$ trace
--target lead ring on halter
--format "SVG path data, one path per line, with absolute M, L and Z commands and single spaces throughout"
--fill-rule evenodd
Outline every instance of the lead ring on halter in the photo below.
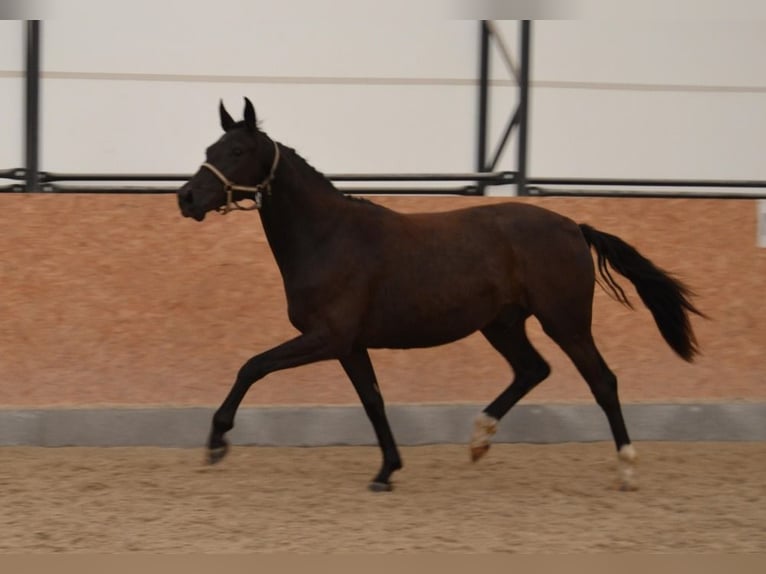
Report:
M 216 209 L 217 212 L 224 215 L 234 210 L 242 210 L 247 211 L 255 209 L 260 209 L 262 205 L 262 192 L 270 193 L 271 184 L 275 177 L 276 170 L 280 159 L 280 154 L 279 147 L 276 141 L 273 141 L 275 152 L 274 159 L 268 176 L 260 183 L 255 186 L 247 186 L 235 184 L 231 181 L 215 166 L 207 162 L 203 163 L 201 167 L 207 168 L 210 171 L 223 183 L 226 194 L 226 204 Z M 241 206 L 237 201 L 233 199 L 233 191 L 241 191 L 254 193 L 253 201 L 254 205 L 247 207 Z

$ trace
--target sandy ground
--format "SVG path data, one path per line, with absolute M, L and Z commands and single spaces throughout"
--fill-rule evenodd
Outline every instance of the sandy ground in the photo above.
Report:
M 495 445 L 486 459 L 473 466 L 463 445 L 402 448 L 406 468 L 398 473 L 393 493 L 369 493 L 365 485 L 378 466 L 379 452 L 373 447 L 293 448 L 239 447 L 218 467 L 203 467 L 201 450 L 130 448 L 0 448 L 0 552 L 406 552 L 766 552 L 766 443 L 639 443 L 641 490 L 629 494 L 612 490 L 617 468 L 610 443 L 552 445 Z

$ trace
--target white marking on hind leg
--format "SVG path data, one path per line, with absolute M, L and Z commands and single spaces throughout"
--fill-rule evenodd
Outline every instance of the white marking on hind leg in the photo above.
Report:
M 474 428 L 470 443 L 471 457 L 474 462 L 484 456 L 489 449 L 491 437 L 496 433 L 498 420 L 482 411 L 477 417 L 474 422 Z
M 636 450 L 632 444 L 626 444 L 621 447 L 618 452 L 618 469 L 620 484 L 619 486 L 620 490 L 630 491 L 637 490 L 638 486 L 635 474 L 635 469 L 637 458 L 637 454 Z

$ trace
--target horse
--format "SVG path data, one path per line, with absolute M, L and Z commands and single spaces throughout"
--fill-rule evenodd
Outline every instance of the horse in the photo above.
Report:
M 655 321 L 661 336 L 676 354 L 690 363 L 699 351 L 689 314 L 704 316 L 692 303 L 693 293 L 681 280 L 660 268 L 620 238 L 541 207 L 512 201 L 435 213 L 402 214 L 368 200 L 345 195 L 293 149 L 272 139 L 260 128 L 252 102 L 245 97 L 243 120 L 235 122 L 220 101 L 219 114 L 223 135 L 206 149 L 206 160 L 176 194 L 181 215 L 202 222 L 208 213 L 257 210 L 268 242 L 283 279 L 288 317 L 299 335 L 247 360 L 240 368 L 231 389 L 214 414 L 206 450 L 208 464 L 218 463 L 230 450 L 225 434 L 233 428 L 236 411 L 251 386 L 270 373 L 326 360 L 338 360 L 350 380 L 373 427 L 382 456 L 382 465 L 368 486 L 372 491 L 390 491 L 392 473 L 402 468 L 402 460 L 386 415 L 384 402 L 368 350 L 421 348 L 447 344 L 479 331 L 512 368 L 513 380 L 475 419 L 469 446 L 473 462 L 486 455 L 498 424 L 514 405 L 551 374 L 550 366 L 530 342 L 524 322 L 532 315 L 575 365 L 607 419 L 617 451 L 618 487 L 624 491 L 638 488 L 635 473 L 636 452 L 627 431 L 618 396 L 617 379 L 598 350 L 591 331 L 593 297 L 596 282 L 625 306 L 633 307 L 609 268 L 631 281 Z

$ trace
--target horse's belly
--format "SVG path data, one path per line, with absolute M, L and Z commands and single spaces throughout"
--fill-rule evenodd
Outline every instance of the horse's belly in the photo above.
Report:
M 363 343 L 364 348 L 373 348 L 404 349 L 415 348 L 424 348 L 438 346 L 459 340 L 475 332 L 478 329 L 455 329 L 447 330 L 443 329 L 435 331 L 418 327 L 410 330 L 404 330 L 386 333 L 376 333 Z
M 363 330 L 361 343 L 365 346 L 375 348 L 401 348 L 430 347 L 444 344 L 461 339 L 484 327 L 496 317 L 503 305 L 496 296 L 486 296 L 450 305 L 439 305 L 437 301 L 428 301 L 421 305 L 401 300 L 370 317 Z

